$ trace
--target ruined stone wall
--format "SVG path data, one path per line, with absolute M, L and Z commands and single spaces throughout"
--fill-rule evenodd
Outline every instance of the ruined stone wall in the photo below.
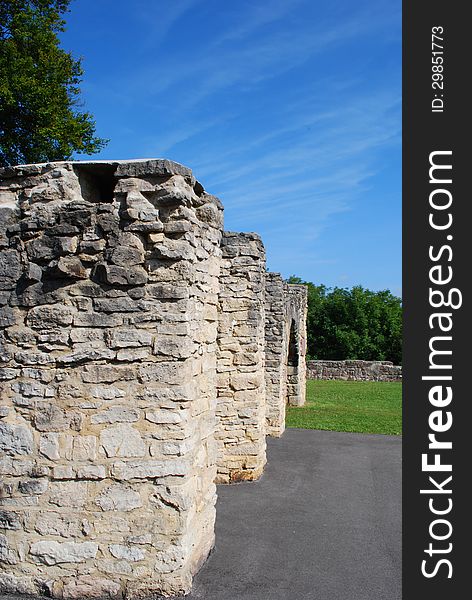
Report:
M 162 159 L 137 161 L 101 161 L 23 166 L 0 170 L 0 208 L 0 591 L 50 595 L 61 598 L 140 597 L 189 591 L 193 575 L 205 559 L 214 542 L 216 484 L 259 478 L 266 461 L 266 434 L 282 435 L 287 403 L 302 405 L 305 391 L 306 287 L 287 285 L 278 274 L 265 274 L 265 249 L 257 234 L 223 233 L 222 206 L 217 199 L 205 193 L 188 168 Z
M 280 437 L 285 429 L 285 412 L 287 400 L 287 368 L 286 364 L 288 351 L 287 342 L 287 306 L 288 286 L 279 273 L 266 273 L 265 292 L 265 370 L 266 392 L 266 429 L 269 436 Z
M 285 429 L 286 404 L 301 406 L 305 403 L 306 389 L 306 346 L 307 288 L 303 285 L 287 284 L 278 273 L 267 273 L 265 284 L 265 357 L 266 401 L 266 424 L 268 436 L 280 437 Z
M 306 396 L 306 355 L 307 343 L 306 330 L 307 308 L 307 287 L 303 285 L 288 284 L 287 307 L 287 315 L 286 320 L 288 333 L 287 334 L 288 356 L 286 364 L 287 366 L 287 403 L 296 406 L 301 406 L 305 404 Z
M 266 459 L 264 349 L 265 303 L 265 250 L 259 237 L 255 234 L 245 234 L 224 232 L 222 242 L 222 260 L 220 282 L 217 371 L 218 375 L 217 429 L 216 438 L 218 449 L 218 483 L 257 479 L 261 475 Z
M 313 360 L 307 362 L 307 375 L 309 379 L 315 379 L 330 380 L 334 379 L 345 380 L 372 381 L 402 381 L 402 367 L 387 361 L 339 360 L 341 361 L 329 360 Z
M 0 189 L 1 232 L 0 301 L 1 380 L 0 443 L 0 591 L 42 593 L 67 598 L 108 596 L 134 598 L 153 592 L 172 593 L 189 591 L 191 578 L 213 545 L 216 462 L 215 443 L 217 303 L 222 222 L 220 201 L 205 193 L 186 167 L 158 160 L 117 163 L 62 163 L 5 169 Z M 243 389 L 259 389 L 256 373 L 233 374 L 234 406 L 246 403 Z M 243 338 L 241 360 L 259 356 Z

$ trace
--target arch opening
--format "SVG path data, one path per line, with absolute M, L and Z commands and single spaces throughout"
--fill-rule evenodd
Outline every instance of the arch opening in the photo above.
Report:
M 294 319 L 292 319 L 290 325 L 289 333 L 287 341 L 288 343 L 286 358 L 286 401 L 285 403 L 289 405 L 298 404 L 299 372 L 299 347 L 297 331 L 297 327 Z

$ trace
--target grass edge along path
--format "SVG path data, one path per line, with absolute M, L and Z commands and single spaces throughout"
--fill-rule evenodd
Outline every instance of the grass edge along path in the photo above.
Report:
M 307 385 L 307 391 L 306 404 L 301 407 L 287 407 L 286 422 L 286 427 L 365 433 L 401 435 L 402 429 L 402 382 L 341 381 L 337 380 L 308 380 Z

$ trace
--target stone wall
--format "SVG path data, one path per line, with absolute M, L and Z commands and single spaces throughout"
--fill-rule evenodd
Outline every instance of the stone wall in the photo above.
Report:
M 54 164 L 4 170 L 1 191 L 1 234 L 0 298 L 2 403 L 0 417 L 0 472 L 3 477 L 0 493 L 0 588 L 5 591 L 44 592 L 66 598 L 113 596 L 140 597 L 154 591 L 166 593 L 189 591 L 192 576 L 212 548 L 214 538 L 216 454 L 214 449 L 217 310 L 222 214 L 220 201 L 206 194 L 187 168 L 165 161 L 142 161 L 126 163 Z
M 218 427 L 216 437 L 218 448 L 218 483 L 257 479 L 262 473 L 266 458 L 264 353 L 265 297 L 265 251 L 259 235 L 225 232 L 222 241 L 222 260 L 220 280 L 220 311 L 218 327 L 218 346 L 217 369 L 218 373 L 217 408 Z
M 259 478 L 266 461 L 265 434 L 282 435 L 286 403 L 304 403 L 306 287 L 287 285 L 279 275 L 265 273 L 265 249 L 257 234 L 223 233 L 222 204 L 204 191 L 187 167 L 163 160 L 69 162 L 21 166 L 0 170 L 0 508 L 0 592 L 46 594 L 58 598 L 133 598 L 184 593 L 190 590 L 192 578 L 214 545 L 216 484 Z
M 306 330 L 307 308 L 307 287 L 303 285 L 288 284 L 287 311 L 287 329 L 288 333 L 287 338 L 288 347 L 287 372 L 287 403 L 296 406 L 301 406 L 305 403 L 306 397 L 306 353 L 307 345 Z
M 265 369 L 266 391 L 266 427 L 268 435 L 278 437 L 282 435 L 285 429 L 285 412 L 287 400 L 287 368 L 286 364 L 288 356 L 287 335 L 287 304 L 288 286 L 279 273 L 266 273 L 266 300 L 265 310 L 266 314 L 265 327 Z
M 329 380 L 333 379 L 346 380 L 373 381 L 402 381 L 402 367 L 395 365 L 391 362 L 387 361 L 373 361 L 351 360 L 331 361 L 333 360 L 312 360 L 307 362 L 307 377 L 310 379 L 320 379 Z
M 307 286 L 287 284 L 278 273 L 267 273 L 265 287 L 266 291 L 265 306 L 265 344 L 266 416 L 266 427 L 268 435 L 280 438 L 285 428 L 285 413 L 287 404 L 299 406 L 305 404 L 306 388 L 306 367 L 305 360 L 307 343 L 306 342 Z

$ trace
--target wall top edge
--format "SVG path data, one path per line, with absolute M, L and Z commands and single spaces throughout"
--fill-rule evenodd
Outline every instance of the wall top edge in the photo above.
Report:
M 0 167 L 0 178 L 6 179 L 11 178 L 43 174 L 52 169 L 62 167 L 109 167 L 115 169 L 115 176 L 120 177 L 135 177 L 153 175 L 181 175 L 185 177 L 193 177 L 191 169 L 179 163 L 167 159 L 157 158 L 140 158 L 142 159 L 112 160 L 54 161 L 50 162 L 33 164 L 20 165 L 5 167 Z

